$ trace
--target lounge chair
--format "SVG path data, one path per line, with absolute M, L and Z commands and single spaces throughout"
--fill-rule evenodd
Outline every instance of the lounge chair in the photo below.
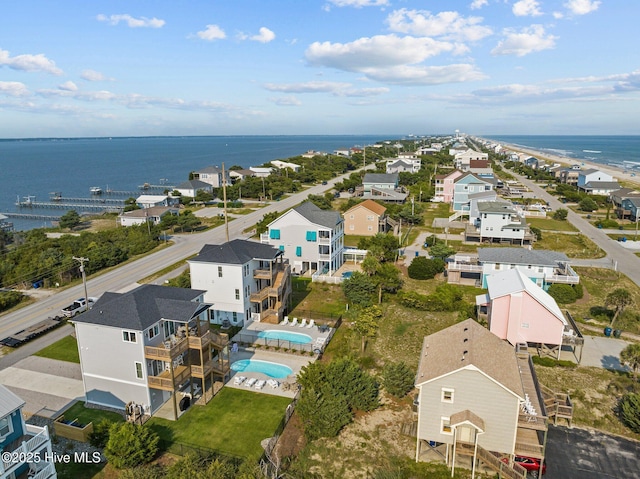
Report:
M 261 379 L 256 382 L 254 388 L 257 390 L 261 390 L 264 386 L 266 383 L 266 381 Z
M 278 381 L 272 378 L 272 379 L 267 380 L 267 383 L 271 388 L 276 389 L 279 385 Z
M 301 322 L 298 326 L 298 327 L 302 328 L 306 326 L 307 322 L 306 318 L 303 318 Z
M 255 378 L 250 378 L 244 382 L 244 384 L 245 386 L 250 388 L 251 387 L 255 385 L 253 384 L 256 384 L 257 379 Z
M 236 376 L 234 379 L 234 383 L 235 385 L 239 385 L 243 383 L 246 379 L 246 377 L 242 376 Z
M 289 320 L 288 316 L 284 316 L 284 317 L 283 321 L 281 321 L 280 325 L 287 325 L 289 324 Z
M 298 318 L 293 318 L 293 321 L 288 325 L 293 326 L 297 326 L 298 324 Z
M 308 322 L 307 328 L 312 328 L 315 324 L 314 319 L 310 319 L 309 324 Z

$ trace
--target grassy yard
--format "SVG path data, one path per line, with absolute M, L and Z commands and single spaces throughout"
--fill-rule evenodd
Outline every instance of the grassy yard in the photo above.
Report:
M 118 413 L 97 409 L 85 407 L 85 403 L 81 401 L 77 401 L 71 408 L 64 412 L 64 419 L 71 421 L 75 419 L 79 423 L 85 425 L 91 422 L 95 424 L 104 419 L 114 422 L 124 422 L 124 417 Z
M 571 258 L 583 258 L 594 259 L 606 256 L 605 252 L 589 239 L 585 236 L 581 234 L 569 234 L 544 232 L 541 239 L 534 243 L 534 249 L 545 249 L 564 253 Z
M 574 232 L 578 231 L 570 222 L 566 221 L 555 220 L 550 217 L 545 218 L 531 217 L 526 220 L 530 226 L 538 228 L 542 230 L 548 230 L 562 232 Z
M 292 286 L 292 310 L 289 314 L 290 317 L 313 317 L 313 313 L 318 313 L 330 318 L 337 318 L 345 311 L 346 299 L 345 299 L 340 285 L 336 285 L 324 283 L 312 283 L 310 278 L 293 277 Z
M 153 418 L 146 424 L 165 440 L 217 451 L 224 454 L 246 458 L 258 458 L 262 452 L 261 441 L 273 435 L 284 414 L 285 410 L 291 399 L 225 387 L 205 406 L 194 406 L 176 421 L 171 421 L 158 418 Z
M 35 356 L 64 361 L 80 364 L 79 355 L 76 338 L 70 335 L 65 337 L 35 353 Z
M 434 231 L 432 226 L 435 218 L 448 218 L 452 214 L 450 211 L 450 205 L 447 203 L 427 203 L 425 209 L 423 216 L 424 222 L 425 227 L 430 231 Z
M 344 237 L 344 246 L 347 246 L 357 248 L 358 244 L 361 239 L 368 239 L 371 237 L 367 236 L 357 235 L 353 235 L 345 234 Z

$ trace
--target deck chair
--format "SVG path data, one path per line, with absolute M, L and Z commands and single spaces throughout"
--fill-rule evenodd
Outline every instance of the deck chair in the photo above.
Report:
M 290 326 L 297 326 L 298 324 L 298 318 L 293 318 L 293 320 L 290 324 Z
M 312 328 L 315 324 L 315 323 L 314 319 L 310 319 L 309 324 L 308 322 L 307 328 Z
M 307 322 L 306 318 L 303 318 L 301 322 L 298 326 L 298 327 L 302 328 L 306 326 Z
M 287 325 L 289 324 L 289 320 L 288 316 L 284 316 L 284 317 L 283 321 L 281 321 L 280 325 Z

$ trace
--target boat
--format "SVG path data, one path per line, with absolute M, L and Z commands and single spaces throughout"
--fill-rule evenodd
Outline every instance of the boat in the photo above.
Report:
M 102 194 L 102 190 L 101 187 L 93 186 L 94 187 L 90 187 L 90 193 L 93 195 L 98 195 Z

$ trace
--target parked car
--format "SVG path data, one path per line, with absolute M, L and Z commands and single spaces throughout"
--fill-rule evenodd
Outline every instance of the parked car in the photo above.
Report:
M 523 456 L 514 456 L 514 462 L 515 462 L 527 470 L 534 477 L 538 477 L 540 473 L 540 459 L 531 457 Z M 546 474 L 546 464 L 542 463 L 542 475 Z M 504 457 L 501 461 L 505 463 L 509 463 L 509 458 Z
M 70 305 L 62 309 L 62 313 L 65 317 L 72 318 L 77 314 L 86 310 L 87 303 L 84 297 L 77 299 Z M 93 306 L 93 305 L 99 298 L 89 297 L 88 300 L 88 306 L 90 310 Z

